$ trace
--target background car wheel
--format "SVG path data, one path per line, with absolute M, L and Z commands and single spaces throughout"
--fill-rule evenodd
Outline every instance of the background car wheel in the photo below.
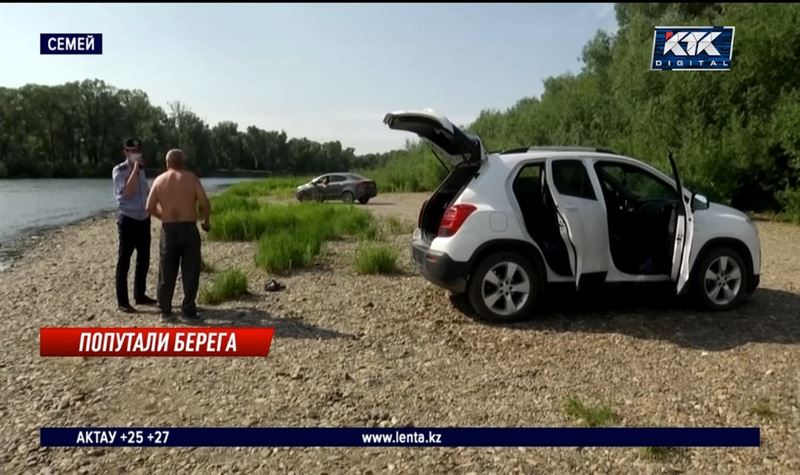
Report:
M 363 204 L 367 204 L 369 200 L 369 198 L 359 198 L 359 203 Z
M 731 309 L 739 305 L 747 298 L 750 278 L 747 266 L 739 253 L 730 248 L 718 248 L 705 253 L 697 265 L 692 279 L 692 291 L 699 304 L 706 309 L 715 311 Z
M 353 193 L 349 191 L 346 191 L 342 194 L 342 198 L 343 202 L 348 203 L 353 203 L 354 201 L 354 197 Z
M 305 193 L 300 193 L 302 194 L 298 194 L 297 197 L 298 201 L 303 202 L 307 201 L 308 199 L 308 195 Z
M 483 320 L 494 322 L 511 322 L 523 320 L 528 317 L 533 306 L 541 292 L 544 281 L 544 275 L 539 266 L 532 265 L 530 261 L 517 253 L 509 252 L 501 252 L 489 256 L 480 263 L 472 274 L 468 288 L 469 301 L 472 307 Z

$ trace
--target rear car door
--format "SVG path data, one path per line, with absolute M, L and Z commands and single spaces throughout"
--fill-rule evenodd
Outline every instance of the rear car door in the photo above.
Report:
M 574 158 L 548 158 L 546 177 L 549 190 L 557 209 L 559 229 L 568 251 L 576 286 L 580 288 L 581 280 L 589 274 L 605 274 L 608 270 L 608 234 L 605 208 L 598 198 L 597 193 L 590 177 L 590 172 L 583 160 Z

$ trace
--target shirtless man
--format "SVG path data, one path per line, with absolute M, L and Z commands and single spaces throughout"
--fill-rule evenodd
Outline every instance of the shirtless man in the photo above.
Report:
M 185 159 L 183 151 L 179 149 L 173 149 L 166 153 L 167 171 L 156 178 L 151 188 L 147 201 L 147 210 L 163 222 L 160 238 L 160 256 L 157 295 L 163 321 L 172 321 L 172 302 L 179 266 L 181 271 L 184 294 L 182 305 L 182 317 L 189 321 L 200 321 L 195 302 L 198 290 L 201 265 L 201 239 L 196 225 L 197 219 L 197 205 L 201 208 L 203 229 L 209 231 L 210 204 L 204 189 L 197 176 L 190 171 L 184 169 Z

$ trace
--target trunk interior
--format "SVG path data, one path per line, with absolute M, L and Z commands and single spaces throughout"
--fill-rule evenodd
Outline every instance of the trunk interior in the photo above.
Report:
M 419 225 L 422 232 L 423 238 L 429 241 L 436 237 L 440 223 L 445 211 L 476 174 L 481 165 L 464 162 L 454 168 L 441 184 L 431 197 L 425 203 L 421 212 Z

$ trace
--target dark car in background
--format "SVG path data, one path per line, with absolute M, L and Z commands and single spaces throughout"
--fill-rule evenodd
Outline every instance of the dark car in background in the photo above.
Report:
M 297 187 L 295 195 L 299 201 L 310 201 L 341 200 L 347 203 L 351 203 L 357 200 L 360 204 L 366 204 L 369 200 L 377 195 L 377 186 L 374 180 L 352 173 L 329 173 L 318 177 L 307 183 Z

